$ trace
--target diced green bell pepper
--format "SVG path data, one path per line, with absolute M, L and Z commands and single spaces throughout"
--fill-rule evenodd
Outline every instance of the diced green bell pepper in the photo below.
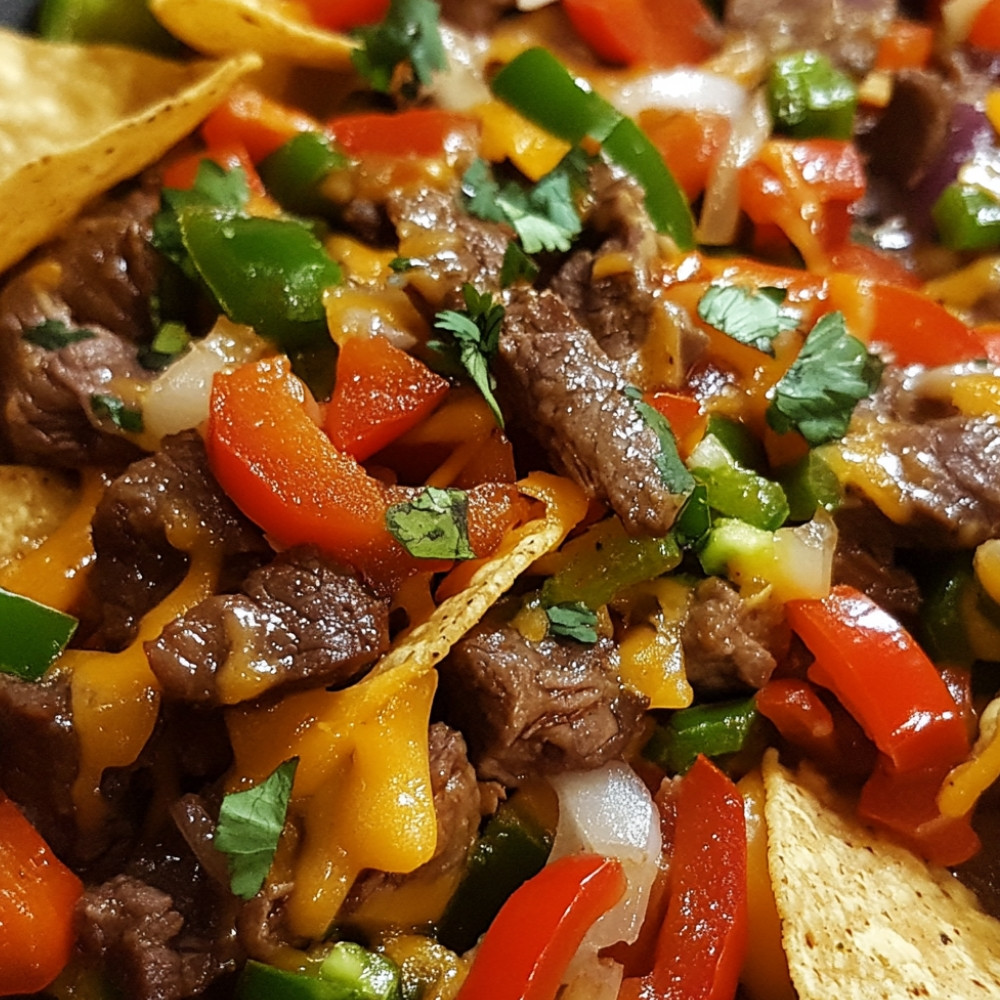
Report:
M 979 250 L 1000 247 L 1000 201 L 979 187 L 956 182 L 947 186 L 932 208 L 932 216 L 941 242 L 951 250 Z
M 305 215 L 322 215 L 330 210 L 332 202 L 321 193 L 320 185 L 330 172 L 346 164 L 346 158 L 334 148 L 329 138 L 319 133 L 305 132 L 295 135 L 258 164 L 259 174 L 269 193 L 288 211 Z
M 260 335 L 273 341 L 284 351 L 323 346 L 329 339 L 323 297 L 325 289 L 341 282 L 341 271 L 307 225 L 295 220 L 245 216 L 218 209 L 195 207 L 182 209 L 177 216 L 182 241 L 193 265 L 222 309 L 232 321 L 253 326 Z
M 544 867 L 551 849 L 552 833 L 541 826 L 534 817 L 518 807 L 518 800 L 517 796 L 500 806 L 480 836 L 469 859 L 464 877 L 445 910 L 437 929 L 437 939 L 452 951 L 463 953 L 472 947 L 490 924 L 508 897 L 521 885 Z
M 493 79 L 491 86 L 495 95 L 554 136 L 574 144 L 590 139 L 600 143 L 607 157 L 635 177 L 644 189 L 646 207 L 657 230 L 670 236 L 681 250 L 689 250 L 695 246 L 693 219 L 686 198 L 655 147 L 634 121 L 621 114 L 612 104 L 578 81 L 557 58 L 545 49 L 537 47 L 525 50 L 503 67 Z
M 152 14 L 146 0 L 44 0 L 39 9 L 37 25 L 39 35 L 47 40 L 82 43 L 114 43 L 166 55 L 178 55 L 184 51 L 184 45 L 166 30 Z
M 842 500 L 842 489 L 836 475 L 817 450 L 810 450 L 806 455 L 791 465 L 780 470 L 777 477 L 783 488 L 789 504 L 789 519 L 795 522 L 807 521 L 814 517 L 819 509 L 834 511 Z
M 851 79 L 835 68 L 829 59 L 818 51 L 806 50 L 779 55 L 773 63 L 767 85 L 767 98 L 777 131 L 799 139 L 820 138 L 851 139 L 857 102 L 857 89 Z
M 1000 608 L 983 589 L 974 573 L 970 553 L 961 553 L 954 556 L 930 584 L 921 613 L 921 640 L 934 662 L 968 665 L 978 660 L 1000 661 Z
M 355 943 L 343 941 L 337 943 L 315 971 L 301 972 L 284 970 L 253 960 L 247 961 L 236 988 L 236 1000 L 401 1000 L 400 971 L 394 962 Z
M 744 749 L 759 718 L 754 695 L 746 699 L 694 706 L 674 712 L 665 723 L 659 726 L 643 751 L 644 756 L 658 764 L 671 774 L 685 773 L 699 754 L 715 759 L 739 752 Z
M 745 424 L 733 419 L 714 413 L 708 417 L 704 436 L 711 436 L 717 439 L 733 458 L 738 463 L 748 469 L 759 470 L 766 465 L 766 455 L 761 441 Z
M 41 677 L 61 653 L 77 628 L 77 619 L 62 612 L 10 591 L 0 589 L 0 671 L 13 674 L 25 680 L 35 680 Z

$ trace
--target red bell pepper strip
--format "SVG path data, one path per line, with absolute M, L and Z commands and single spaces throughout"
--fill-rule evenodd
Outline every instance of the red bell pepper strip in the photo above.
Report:
M 319 26 L 331 31 L 345 31 L 349 29 L 379 22 L 385 17 L 389 7 L 389 0 L 304 0 L 311 19 Z
M 668 420 L 682 457 L 686 457 L 703 437 L 707 424 L 707 416 L 702 410 L 699 400 L 694 396 L 668 391 L 659 391 L 649 395 L 645 400 Z
M 415 426 L 435 409 L 447 393 L 450 384 L 417 359 L 393 345 L 385 337 L 351 337 L 342 345 L 338 356 L 335 383 L 325 420 L 327 434 L 338 448 L 361 462 Z
M 1000 52 L 1000 0 L 988 0 L 978 12 L 973 20 L 966 40 L 972 45 L 993 52 Z
M 512 894 L 490 926 L 477 951 L 472 966 L 456 1000 L 554 1000 L 569 962 L 590 926 L 619 900 L 625 890 L 626 884 L 621 865 L 616 859 L 589 854 L 567 855 L 549 864 Z
M 13 802 L 0 792 L 0 996 L 32 994 L 45 988 L 59 975 L 69 959 L 74 939 L 73 926 L 75 906 L 82 893 L 82 884 L 79 878 L 56 858 L 50 848 Z
M 901 624 L 867 596 L 851 586 L 837 585 L 824 599 L 789 601 L 785 609 L 791 627 L 816 657 L 807 674 L 812 681 L 832 690 L 898 772 L 912 772 L 928 767 L 953 765 L 966 757 L 970 748 L 965 723 L 951 693 L 934 664 Z
M 892 21 L 886 32 L 879 41 L 874 68 L 880 71 L 890 72 L 906 69 L 920 69 L 927 65 L 933 50 L 934 38 L 934 29 L 932 25 L 900 18 Z
M 327 124 L 326 131 L 349 156 L 359 157 L 377 155 L 396 157 L 436 157 L 474 147 L 478 137 L 479 123 L 467 115 L 435 108 L 414 108 L 393 114 L 377 113 L 360 113 L 336 117 Z
M 747 843 L 743 798 L 732 782 L 704 756 L 699 756 L 681 781 L 676 799 L 676 816 L 670 862 L 671 877 L 670 898 L 656 946 L 653 969 L 647 976 L 624 980 L 618 1000 L 730 1000 L 734 997 L 747 946 Z

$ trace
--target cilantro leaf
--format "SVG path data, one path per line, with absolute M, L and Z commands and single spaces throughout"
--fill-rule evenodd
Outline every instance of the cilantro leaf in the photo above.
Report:
M 784 289 L 769 287 L 755 289 L 734 285 L 711 284 L 698 303 L 698 315 L 704 321 L 737 341 L 773 356 L 774 352 L 771 342 L 783 331 L 794 329 L 797 325 L 797 318 L 780 311 L 787 293 Z
M 471 284 L 466 283 L 462 290 L 468 311 L 445 310 L 436 315 L 434 329 L 451 335 L 451 341 L 433 340 L 428 346 L 437 351 L 447 360 L 457 363 L 469 376 L 485 398 L 499 426 L 503 427 L 503 417 L 493 393 L 495 382 L 488 366 L 497 353 L 504 310 L 503 304 L 494 303 L 490 292 L 479 293 Z
M 567 602 L 546 607 L 550 633 L 555 636 L 570 638 L 582 643 L 589 644 L 596 643 L 598 637 L 596 629 L 597 613 L 582 602 Z
M 468 559 L 476 557 L 468 538 L 468 497 L 464 490 L 426 487 L 413 500 L 392 505 L 387 511 L 385 517 L 387 528 L 409 553 L 417 558 L 440 559 Z
M 506 288 L 521 279 L 530 282 L 536 278 L 539 272 L 539 267 L 532 258 L 528 256 L 516 241 L 511 241 L 506 247 L 500 273 L 500 281 L 501 287 Z
M 186 350 L 190 343 L 191 337 L 184 324 L 174 321 L 163 323 L 149 345 L 139 349 L 139 362 L 148 370 L 160 371 L 167 367 Z
M 821 317 L 810 332 L 798 357 L 775 387 L 773 398 L 766 413 L 768 424 L 780 434 L 796 428 L 810 444 L 816 445 L 844 436 L 856 403 L 871 394 L 878 386 L 884 365 L 877 356 L 870 354 L 863 343 L 848 333 L 842 313 L 832 312 Z
M 657 410 L 643 400 L 641 391 L 633 386 L 627 386 L 624 392 L 646 424 L 657 436 L 659 443 L 659 452 L 654 458 L 654 463 L 659 471 L 662 483 L 674 494 L 688 494 L 695 488 L 695 480 L 679 456 L 676 441 L 667 419 Z
M 140 433 L 145 429 L 141 411 L 127 407 L 122 399 L 114 395 L 95 393 L 90 396 L 91 411 L 98 417 L 108 419 L 118 428 L 127 432 Z
M 354 66 L 376 91 L 391 93 L 398 67 L 408 68 L 410 76 L 400 87 L 403 96 L 412 100 L 417 96 L 421 84 L 429 84 L 434 71 L 447 69 L 447 57 L 439 29 L 439 6 L 432 0 L 392 0 L 385 18 L 380 24 L 355 29 L 354 34 L 363 44 L 350 55 Z
M 284 824 L 298 758 L 291 758 L 280 765 L 260 784 L 247 790 L 231 793 L 224 797 L 214 838 L 214 846 L 226 855 L 230 872 L 230 886 L 233 893 L 245 900 L 252 898 L 262 887 L 269 871 Z
M 464 197 L 466 210 L 471 214 L 486 221 L 501 222 L 507 221 L 507 217 L 499 205 L 500 187 L 494 176 L 490 165 L 483 158 L 476 158 L 466 170 L 461 179 L 461 192 Z
M 22 335 L 24 340 L 48 350 L 58 350 L 70 344 L 92 338 L 96 335 L 93 330 L 86 328 L 72 328 L 62 321 L 54 319 L 46 319 L 35 326 L 25 330 Z

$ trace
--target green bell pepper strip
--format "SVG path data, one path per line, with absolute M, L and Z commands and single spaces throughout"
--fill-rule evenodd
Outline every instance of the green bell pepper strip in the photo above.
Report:
M 60 611 L 15 593 L 0 588 L 0 671 L 31 681 L 39 679 L 62 652 L 77 628 L 77 619 Z
M 666 723 L 658 726 L 643 751 L 643 756 L 658 764 L 671 774 L 685 773 L 700 754 L 715 759 L 738 752 L 746 747 L 759 718 L 755 696 L 740 700 L 696 706 L 674 712 Z
M 247 961 L 236 988 L 236 1000 L 402 1000 L 400 970 L 394 962 L 353 942 L 342 941 L 337 943 L 318 967 L 307 972 L 287 971 L 253 960 Z
M 459 954 L 469 950 L 490 925 L 506 900 L 517 888 L 543 868 L 549 856 L 553 837 L 552 832 L 543 828 L 535 818 L 519 808 L 517 796 L 501 805 L 484 829 L 469 858 L 463 878 L 448 904 L 438 924 L 436 937 L 441 944 Z
M 37 24 L 39 36 L 54 41 L 85 43 L 114 43 L 165 55 L 179 55 L 185 51 L 183 44 L 169 33 L 155 18 L 144 0 L 44 0 L 39 9 Z
M 316 132 L 302 132 L 292 137 L 259 163 L 258 172 L 268 192 L 288 211 L 305 215 L 322 215 L 330 211 L 333 203 L 321 193 L 320 185 L 330 172 L 347 164 L 346 158 L 336 150 L 328 137 Z
M 934 205 L 931 213 L 941 242 L 951 250 L 979 250 L 1000 247 L 1000 201 L 984 190 L 975 186 L 956 182 L 947 186 Z
M 815 138 L 851 139 L 857 102 L 857 90 L 851 79 L 838 70 L 826 56 L 814 49 L 779 55 L 773 63 L 767 83 L 767 100 L 777 131 L 799 139 Z
M 996 660 L 1000 647 L 1000 608 L 983 589 L 975 574 L 970 552 L 955 554 L 926 586 L 926 598 L 920 614 L 920 640 L 931 659 L 940 664 L 970 665 L 979 660 Z
M 834 511 L 842 501 L 842 489 L 836 475 L 821 455 L 816 450 L 810 450 L 806 455 L 791 465 L 778 470 L 777 479 L 784 490 L 789 506 L 789 519 L 794 522 L 810 521 L 819 509 Z
M 501 69 L 492 80 L 491 89 L 496 96 L 552 135 L 574 144 L 590 139 L 599 142 L 607 157 L 635 177 L 644 190 L 646 207 L 657 231 L 670 236 L 681 250 L 692 250 L 695 244 L 693 219 L 686 198 L 655 147 L 632 119 L 623 115 L 610 103 L 573 77 L 563 64 L 545 49 L 536 47 L 522 52 Z
M 323 298 L 323 290 L 342 281 L 341 271 L 307 225 L 297 220 L 256 217 L 234 214 L 222 209 L 194 207 L 178 211 L 177 219 L 181 237 L 192 264 L 224 312 L 235 322 L 253 326 L 260 335 L 274 342 L 284 351 L 322 346 L 329 341 Z
M 712 436 L 716 438 L 737 463 L 748 469 L 760 470 L 766 466 L 766 454 L 759 437 L 744 424 L 736 420 L 716 414 L 710 414 L 706 426 L 704 437 Z

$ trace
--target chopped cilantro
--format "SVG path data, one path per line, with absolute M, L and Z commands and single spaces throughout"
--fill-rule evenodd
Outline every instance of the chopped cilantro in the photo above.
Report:
M 846 431 L 856 403 L 871 394 L 878 386 L 884 365 L 877 356 L 870 354 L 863 343 L 848 333 L 842 313 L 832 312 L 821 317 L 810 332 L 798 357 L 775 387 L 773 397 L 766 414 L 769 425 L 781 434 L 796 428 L 810 444 L 815 445 L 841 437 Z
M 141 411 L 127 407 L 123 400 L 113 395 L 96 393 L 91 395 L 90 400 L 91 410 L 97 417 L 109 419 L 115 426 L 124 431 L 134 433 L 141 433 L 144 428 L 143 418 Z
M 678 542 L 684 547 L 697 548 L 707 536 L 711 526 L 711 513 L 708 500 L 708 491 L 706 485 L 698 483 L 694 488 L 677 517 L 674 527 L 674 532 Z
M 413 557 L 432 559 L 468 559 L 476 556 L 469 543 L 468 530 L 468 497 L 464 490 L 427 487 L 412 500 L 390 506 L 386 513 L 386 524 L 389 531 Z
M 31 343 L 48 350 L 58 350 L 70 344 L 95 337 L 94 331 L 86 328 L 71 328 L 64 321 L 53 319 L 46 319 L 35 326 L 25 330 L 22 337 Z
M 451 341 L 432 340 L 429 345 L 446 359 L 453 361 L 466 372 L 485 398 L 499 425 L 503 427 L 503 418 L 493 393 L 495 382 L 488 366 L 497 353 L 504 308 L 501 304 L 494 302 L 489 292 L 480 293 L 470 284 L 466 283 L 462 289 L 467 308 L 466 312 L 447 310 L 438 313 L 435 319 L 435 330 L 450 334 Z
M 676 441 L 667 419 L 657 410 L 643 400 L 641 390 L 629 385 L 625 390 L 625 394 L 631 401 L 636 410 L 646 424 L 657 436 L 660 448 L 654 460 L 663 484 L 674 494 L 688 495 L 695 487 L 695 481 L 679 456 Z
M 418 264 L 411 258 L 401 257 L 397 256 L 389 262 L 389 268 L 395 273 L 403 273 L 414 268 Z
M 702 320 L 737 341 L 773 356 L 772 340 L 784 331 L 797 327 L 797 318 L 780 310 L 787 293 L 784 289 L 769 287 L 755 289 L 733 285 L 711 284 L 698 303 L 698 314 Z
M 598 637 L 596 629 L 597 613 L 582 602 L 567 602 L 546 607 L 550 633 L 555 636 L 569 638 L 585 644 L 595 644 Z
M 501 287 L 506 288 L 520 280 L 531 282 L 536 278 L 539 272 L 539 267 L 531 257 L 527 255 L 520 245 L 515 241 L 511 241 L 506 248 L 500 272 L 500 279 Z
M 233 893 L 245 900 L 252 898 L 262 887 L 268 874 L 285 820 L 298 758 L 291 758 L 280 765 L 261 784 L 246 790 L 228 794 L 223 799 L 214 838 L 214 846 L 227 856 L 230 873 L 230 886 Z
M 412 100 L 417 96 L 420 84 L 429 84 L 434 71 L 447 69 L 447 57 L 439 29 L 439 5 L 431 0 L 392 0 L 385 19 L 377 25 L 357 28 L 354 33 L 363 45 L 352 53 L 352 61 L 355 67 L 377 92 L 390 93 L 394 88 L 398 67 L 405 67 L 409 76 L 400 87 L 403 96 Z
M 164 369 L 186 350 L 190 342 L 191 338 L 184 324 L 172 321 L 163 324 L 149 345 L 139 351 L 139 360 L 146 369 L 157 371 Z

